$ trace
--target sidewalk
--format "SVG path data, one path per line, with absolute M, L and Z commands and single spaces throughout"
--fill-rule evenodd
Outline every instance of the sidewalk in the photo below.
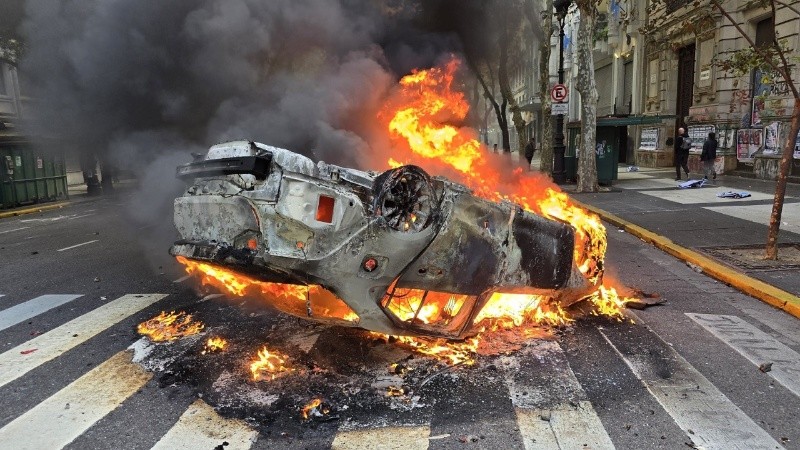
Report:
M 87 187 L 85 184 L 68 186 L 68 198 L 60 201 L 39 203 L 8 209 L 0 209 L 0 219 L 34 213 L 63 208 L 71 204 L 105 197 L 103 195 L 89 196 L 87 192 Z M 115 190 L 124 191 L 136 185 L 136 181 L 132 180 L 122 180 L 114 185 Z
M 641 167 L 637 172 L 627 172 L 627 166 L 619 165 L 619 177 L 610 187 L 602 186 L 600 193 L 575 193 L 575 184 L 567 184 L 560 187 L 575 199 L 612 226 L 630 233 L 685 261 L 694 268 L 800 318 L 800 213 L 800 185 L 788 184 L 782 215 L 779 241 L 778 262 L 763 259 L 774 192 L 774 182 L 730 176 L 721 176 L 704 187 L 685 189 L 678 188 L 673 168 L 650 169 Z M 719 192 L 749 193 L 749 197 L 736 199 L 716 197 Z M 693 179 L 703 178 L 701 174 L 692 174 Z

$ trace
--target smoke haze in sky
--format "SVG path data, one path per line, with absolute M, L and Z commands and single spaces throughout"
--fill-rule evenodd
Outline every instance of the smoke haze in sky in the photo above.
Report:
M 438 31 L 417 16 L 428 11 L 411 1 L 335 0 L 138 0 L 134 2 L 123 0 L 25 0 L 25 15 L 19 28 L 28 46 L 20 67 L 27 81 L 28 95 L 37 100 L 34 115 L 39 126 L 32 134 L 58 137 L 64 148 L 110 155 L 123 167 L 142 167 L 163 153 L 195 151 L 221 141 L 236 139 L 254 140 L 290 149 L 329 162 L 363 167 L 372 147 L 384 145 L 384 130 L 375 130 L 375 117 L 385 96 L 397 79 L 415 67 L 429 67 L 460 47 L 459 40 Z

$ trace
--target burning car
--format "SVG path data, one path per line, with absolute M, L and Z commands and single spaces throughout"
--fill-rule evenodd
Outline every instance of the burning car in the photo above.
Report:
M 393 335 L 424 335 L 459 339 L 475 333 L 482 309 L 500 294 L 519 296 L 561 308 L 581 300 L 595 291 L 602 278 L 601 260 L 593 271 L 580 270 L 576 255 L 576 230 L 569 224 L 537 215 L 507 201 L 495 202 L 477 196 L 467 188 L 442 177 L 431 176 L 418 166 L 406 165 L 380 173 L 347 168 L 312 160 L 291 151 L 254 142 L 238 141 L 214 145 L 194 162 L 178 167 L 176 176 L 189 182 L 186 192 L 174 201 L 174 221 L 181 238 L 169 250 L 185 264 L 205 267 L 204 273 L 217 270 L 259 284 L 276 309 L 318 321 L 331 321 Z

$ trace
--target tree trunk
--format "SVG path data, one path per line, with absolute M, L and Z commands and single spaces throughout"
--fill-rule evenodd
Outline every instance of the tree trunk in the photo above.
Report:
M 506 115 L 506 107 L 507 103 L 504 97 L 502 103 L 503 104 L 498 104 L 492 92 L 477 67 L 471 66 L 473 72 L 483 89 L 485 97 L 490 103 L 495 113 L 498 125 L 501 129 L 502 143 L 502 147 L 506 152 L 510 148 L 509 146 L 508 127 Z
M 775 261 L 778 257 L 778 236 L 780 228 L 782 211 L 786 189 L 787 180 L 791 165 L 795 141 L 800 129 L 800 97 L 795 97 L 795 101 L 793 111 L 790 129 L 784 148 L 780 165 L 773 202 L 773 207 L 770 217 L 765 258 Z
M 593 4 L 589 3 L 591 10 L 580 9 L 580 14 L 577 41 L 577 52 L 578 70 L 577 79 L 575 83 L 581 99 L 581 146 L 577 149 L 578 157 L 578 179 L 576 192 L 597 192 L 599 188 L 597 181 L 597 171 L 595 155 L 596 137 L 596 112 L 598 95 L 596 89 L 594 74 L 593 49 L 593 33 L 595 18 L 593 11 Z
M 518 106 L 514 97 L 511 91 L 508 72 L 508 46 L 512 44 L 508 40 L 508 32 L 504 37 L 499 40 L 499 54 L 498 83 L 500 90 L 500 94 L 503 99 L 503 104 L 510 106 L 512 114 L 512 120 L 516 129 L 524 128 L 524 122 L 521 117 Z M 503 151 L 507 153 L 511 151 L 508 133 L 508 124 L 507 117 L 504 116 L 504 126 L 500 126 L 503 131 Z M 521 127 L 518 122 L 522 122 Z
M 510 141 L 508 124 L 506 112 L 507 110 L 507 99 L 504 98 L 500 107 L 500 112 L 498 115 L 498 119 L 499 125 L 501 129 L 502 142 L 502 146 L 503 152 L 510 152 Z
M 551 45 L 550 40 L 553 30 L 553 0 L 547 0 L 544 8 L 545 14 L 542 22 L 543 36 L 540 45 L 539 78 L 539 95 L 541 107 L 541 133 L 537 140 L 539 144 L 540 156 L 540 171 L 549 175 L 552 177 L 553 165 L 553 124 L 551 112 L 551 100 L 549 92 L 549 64 L 551 53 Z

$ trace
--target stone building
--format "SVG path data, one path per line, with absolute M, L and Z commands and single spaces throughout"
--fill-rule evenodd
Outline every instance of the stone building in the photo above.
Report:
M 731 58 L 736 52 L 751 46 L 732 23 L 707 1 L 668 0 L 664 3 L 656 3 L 642 30 L 645 35 L 645 78 L 642 89 L 643 114 L 656 121 L 639 129 L 640 144 L 635 154 L 639 165 L 653 167 L 673 165 L 672 143 L 678 127 L 686 126 L 694 142 L 689 163 L 691 172 L 701 172 L 699 157 L 703 141 L 709 132 L 716 132 L 720 146 L 715 166 L 718 172 L 736 172 L 764 179 L 774 179 L 777 173 L 780 154 L 787 139 L 796 142 L 796 137 L 787 136 L 793 99 L 784 81 L 773 74 L 755 70 L 741 75 L 722 70 L 716 62 Z M 733 0 L 721 1 L 724 8 L 756 45 L 763 45 L 777 38 L 784 41 L 788 48 L 800 49 L 800 17 L 786 5 L 778 3 L 774 16 L 770 8 Z M 794 159 L 792 175 L 800 175 L 800 159 Z M 791 73 L 794 80 L 800 79 L 800 72 L 796 63 Z
M 31 102 L 21 89 L 17 67 L 15 63 L 16 52 L 0 45 L 0 209 L 67 198 L 67 180 L 63 152 L 53 151 L 33 144 L 33 139 L 24 130 L 24 121 L 30 110 Z

